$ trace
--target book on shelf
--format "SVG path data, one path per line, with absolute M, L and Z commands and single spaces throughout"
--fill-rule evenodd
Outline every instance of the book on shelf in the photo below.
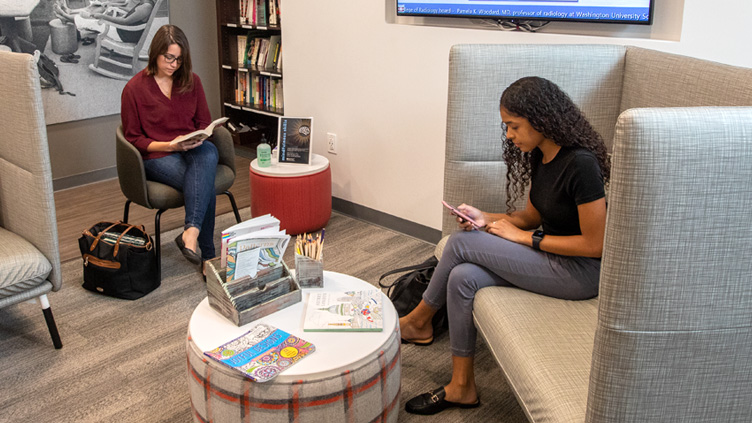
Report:
M 328 292 L 311 292 L 308 296 L 304 320 L 304 331 L 383 331 L 382 307 L 383 301 L 381 291 L 377 289 L 368 290 Z
M 281 37 L 278 35 L 274 35 L 269 38 L 264 68 L 269 71 L 273 71 L 275 69 L 276 65 L 275 61 L 276 53 L 279 48 Z
M 272 379 L 285 370 L 315 351 L 315 346 L 311 343 L 268 324 L 260 323 L 251 328 L 248 332 L 212 350 L 203 352 L 206 356 L 237 371 L 255 382 L 265 382 Z
M 176 145 L 182 143 L 196 143 L 204 140 L 208 138 L 212 135 L 215 128 L 221 125 L 229 119 L 226 117 L 222 117 L 217 119 L 210 123 L 207 127 L 203 129 L 197 130 L 188 134 L 180 136 L 169 142 L 172 145 Z
M 246 61 L 245 59 L 246 55 L 245 53 L 248 42 L 248 35 L 237 35 L 237 64 L 240 69 L 246 66 Z
M 221 232 L 221 239 L 220 268 L 225 268 L 227 261 L 227 247 L 230 240 L 237 237 L 251 233 L 269 229 L 273 229 L 274 231 L 278 232 L 280 228 L 280 223 L 278 219 L 268 214 L 266 214 L 241 222 L 226 229 Z
M 256 19 L 256 25 L 260 27 L 266 27 L 268 23 L 267 12 L 267 0 L 257 0 Z
M 312 151 L 312 129 L 313 117 L 283 117 L 279 117 L 278 140 L 279 163 L 310 164 Z

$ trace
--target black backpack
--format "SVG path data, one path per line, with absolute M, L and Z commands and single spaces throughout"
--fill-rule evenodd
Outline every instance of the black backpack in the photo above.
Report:
M 42 88 L 55 88 L 61 95 L 65 94 L 75 96 L 75 94 L 65 91 L 59 78 L 59 69 L 54 61 L 41 52 L 37 64 L 38 70 L 40 77 L 40 83 Z

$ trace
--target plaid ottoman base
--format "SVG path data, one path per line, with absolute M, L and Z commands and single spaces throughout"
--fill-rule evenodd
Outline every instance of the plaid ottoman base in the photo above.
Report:
M 314 377 L 303 380 L 287 381 L 281 376 L 264 383 L 256 383 L 204 356 L 191 339 L 190 334 L 187 340 L 187 372 L 194 422 L 263 422 L 267 423 L 282 422 L 397 422 L 401 376 L 400 345 L 399 327 L 393 333 L 383 345 L 366 359 L 358 362 L 356 368 L 344 369 L 337 375 L 318 378 Z

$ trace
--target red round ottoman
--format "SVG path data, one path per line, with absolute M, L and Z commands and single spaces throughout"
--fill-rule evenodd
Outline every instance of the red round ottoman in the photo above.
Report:
M 280 220 L 280 229 L 285 229 L 290 235 L 316 231 L 326 226 L 331 216 L 331 172 L 328 160 L 320 155 L 312 154 L 311 165 L 282 163 L 266 168 L 259 167 L 256 159 L 251 162 L 250 171 L 251 213 L 253 217 L 270 214 Z

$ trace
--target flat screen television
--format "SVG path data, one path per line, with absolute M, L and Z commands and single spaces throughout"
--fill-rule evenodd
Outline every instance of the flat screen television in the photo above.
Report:
M 654 0 L 548 0 L 544 1 L 526 0 L 397 0 L 397 16 L 443 17 L 476 18 L 517 21 L 565 21 L 634 24 L 652 25 Z

